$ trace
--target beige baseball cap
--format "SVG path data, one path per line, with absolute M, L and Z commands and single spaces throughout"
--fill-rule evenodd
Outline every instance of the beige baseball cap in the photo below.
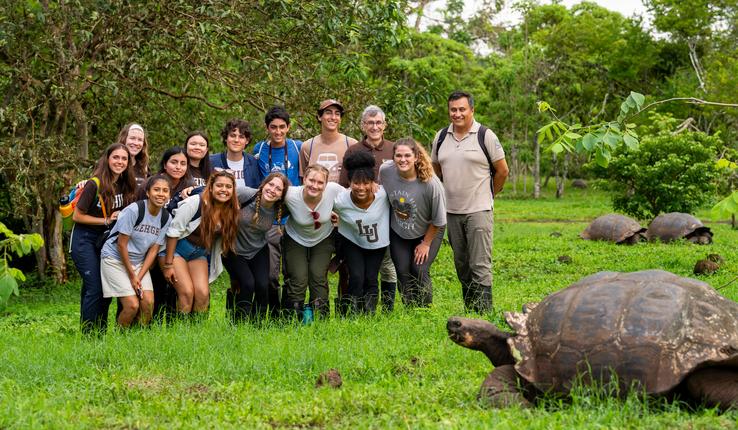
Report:
M 344 108 L 342 104 L 338 101 L 334 99 L 326 99 L 321 102 L 318 109 L 319 115 L 322 114 L 323 111 L 330 106 L 337 106 L 341 112 L 342 113 L 344 112 Z

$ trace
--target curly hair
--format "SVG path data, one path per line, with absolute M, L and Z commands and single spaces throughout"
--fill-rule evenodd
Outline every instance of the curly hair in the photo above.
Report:
M 220 133 L 222 140 L 223 145 L 227 145 L 227 139 L 230 132 L 235 129 L 238 129 L 241 135 L 245 136 L 247 140 L 247 145 L 251 140 L 252 134 L 250 126 L 248 122 L 242 119 L 232 118 L 227 121 Z
M 206 186 L 201 195 L 202 205 L 201 219 L 200 226 L 203 243 L 206 249 L 211 249 L 219 229 L 222 239 L 222 248 L 224 254 L 234 251 L 238 227 L 239 211 L 240 209 L 236 192 L 236 182 L 234 176 L 226 171 L 215 171 L 209 178 Z M 213 191 L 215 182 L 222 177 L 227 179 L 233 185 L 233 192 L 230 199 L 226 202 L 219 202 L 213 198 Z
M 425 148 L 412 138 L 402 138 L 395 142 L 393 149 L 393 154 L 399 146 L 405 146 L 411 149 L 416 158 L 414 165 L 418 179 L 422 182 L 428 182 L 434 174 L 431 159 Z

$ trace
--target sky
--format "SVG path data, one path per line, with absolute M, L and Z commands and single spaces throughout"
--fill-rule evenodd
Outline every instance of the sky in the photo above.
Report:
M 641 0 L 594 0 L 594 2 L 608 9 L 619 12 L 627 17 L 637 14 L 647 16 L 646 10 Z M 515 13 L 508 6 L 499 16 L 500 24 L 507 24 L 511 25 L 516 23 L 520 20 L 520 16 Z M 479 0 L 467 0 L 465 6 L 464 15 L 471 16 L 479 5 Z M 440 13 L 434 13 L 433 10 L 440 9 L 444 7 L 445 1 L 435 1 L 431 3 L 427 12 L 431 17 L 440 17 Z M 561 3 L 568 7 L 581 2 L 581 0 L 565 0 Z M 546 0 L 541 1 L 546 4 Z M 513 3 L 509 1 L 506 3 Z

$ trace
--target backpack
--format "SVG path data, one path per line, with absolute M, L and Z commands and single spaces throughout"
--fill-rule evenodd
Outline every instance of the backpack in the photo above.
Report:
M 59 208 L 62 218 L 63 231 L 70 231 L 74 223 L 72 219 L 73 214 L 79 199 L 81 196 L 84 185 L 78 187 L 72 188 L 67 196 L 61 198 Z M 99 201 L 99 189 L 100 183 L 98 177 L 93 177 L 88 180 L 94 181 L 97 186 L 97 197 Z
M 119 235 L 119 231 L 112 233 L 112 225 L 97 239 L 96 245 L 98 249 L 101 249 L 109 238 L 114 238 L 113 243 L 117 243 L 117 236 Z M 146 200 L 139 200 L 136 202 L 137 206 L 137 218 L 134 224 L 134 228 L 141 224 L 145 216 L 146 206 Z M 162 213 L 161 217 L 160 228 L 163 229 L 169 219 L 169 212 L 165 208 L 161 208 Z
M 490 176 L 491 178 L 490 185 L 493 196 L 494 196 L 494 183 L 495 169 L 492 161 L 488 151 L 485 144 L 485 134 L 488 129 L 484 126 L 480 125 L 477 135 L 478 139 L 478 143 L 481 148 L 488 163 Z M 440 132 L 438 140 L 436 146 L 436 159 L 438 156 L 439 150 L 447 135 L 449 127 L 444 127 Z

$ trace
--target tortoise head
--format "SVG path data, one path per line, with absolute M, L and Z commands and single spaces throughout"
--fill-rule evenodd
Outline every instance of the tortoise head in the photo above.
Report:
M 498 366 L 506 364 L 513 364 L 515 363 L 506 340 L 514 335 L 501 331 L 496 326 L 489 322 L 484 320 L 459 317 L 450 317 L 447 322 L 447 330 L 450 339 L 456 343 L 467 348 L 483 352 L 490 360 L 494 366 Z

